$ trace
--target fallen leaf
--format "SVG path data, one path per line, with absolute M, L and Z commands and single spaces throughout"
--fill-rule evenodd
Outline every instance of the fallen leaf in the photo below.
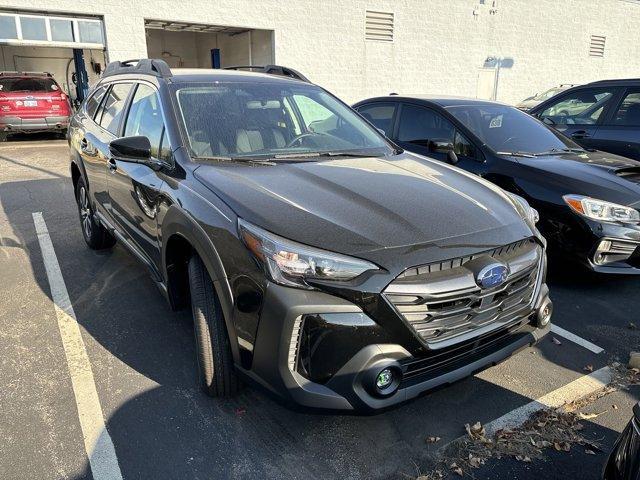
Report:
M 242 414 L 246 413 L 246 409 L 241 407 L 235 409 L 235 414 L 239 416 L 244 415 Z
M 582 369 L 585 371 L 589 372 L 593 372 L 593 365 L 589 365 L 591 364 L 587 365 Z
M 629 329 L 633 329 L 632 330 L 637 328 L 635 324 L 636 323 L 630 322 L 629 321 L 628 327 Z
M 450 465 L 450 469 L 455 473 L 460 476 L 463 476 L 463 470 L 455 463 L 454 463 Z
M 618 406 L 614 404 L 612 405 L 612 409 L 617 410 L 618 408 Z
M 591 455 L 596 455 L 596 454 L 593 450 L 589 449 L 585 449 L 585 453 Z
M 476 422 L 476 423 L 470 426 L 469 424 L 465 424 L 465 428 L 470 438 L 475 439 L 473 440 L 483 439 L 485 435 L 485 430 L 480 422 Z
M 640 352 L 631 352 L 630 354 L 630 358 L 628 363 L 628 367 L 632 369 L 640 369 Z
M 555 337 L 552 337 L 553 343 L 555 343 L 557 345 L 562 345 L 562 342 Z
M 428 443 L 430 443 L 430 444 L 439 442 L 441 439 L 441 437 L 435 436 L 431 436 L 426 439 L 427 444 Z
M 524 455 L 516 455 L 515 459 L 518 461 L 520 461 L 525 463 L 529 463 L 531 462 L 531 458 L 528 456 Z
M 604 413 L 606 413 L 606 409 L 605 411 L 598 413 L 586 413 L 578 412 L 578 414 L 579 418 L 587 420 L 588 419 L 592 419 L 597 417 L 603 414 Z
M 469 464 L 470 464 L 472 468 L 478 468 L 482 465 L 484 464 L 484 460 L 478 457 L 476 457 L 471 454 L 469 454 Z
M 570 444 L 567 442 L 555 442 L 554 444 L 554 448 L 558 451 L 562 451 L 569 452 L 571 448 Z

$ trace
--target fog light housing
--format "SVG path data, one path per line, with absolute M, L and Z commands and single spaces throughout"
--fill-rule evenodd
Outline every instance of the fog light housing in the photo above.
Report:
M 552 316 L 553 310 L 553 303 L 547 298 L 540 307 L 537 312 L 537 325 L 539 328 L 543 328 L 547 326 L 550 322 Z
M 382 390 L 386 389 L 392 384 L 393 380 L 393 371 L 389 368 L 385 368 L 379 373 L 376 379 L 376 385 L 377 389 Z
M 394 394 L 399 388 L 402 377 L 402 372 L 398 365 L 391 364 L 393 365 L 388 365 L 381 369 L 372 371 L 371 373 L 365 381 L 365 385 L 368 391 L 375 396 L 380 397 L 388 397 Z

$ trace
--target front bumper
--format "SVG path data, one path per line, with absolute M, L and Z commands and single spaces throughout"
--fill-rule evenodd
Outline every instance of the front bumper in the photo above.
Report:
M 0 131 L 11 133 L 37 132 L 42 131 L 56 131 L 68 128 L 69 122 L 69 116 L 59 116 L 49 115 L 51 116 L 34 117 L 0 116 Z
M 542 283 L 530 310 L 514 321 L 495 330 L 439 350 L 411 351 L 400 339 L 377 323 L 356 305 L 346 300 L 323 292 L 298 290 L 268 283 L 255 342 L 251 367 L 243 370 L 245 374 L 287 401 L 307 407 L 333 410 L 371 412 L 399 404 L 432 389 L 454 382 L 499 363 L 520 350 L 536 343 L 550 330 L 549 324 L 539 329 L 536 322 L 538 312 L 548 303 L 548 288 Z M 371 387 L 375 377 L 383 369 L 390 367 L 403 373 L 398 389 L 391 396 L 379 396 Z M 306 334 L 314 335 L 313 352 L 304 343 L 302 329 Z M 305 363 L 311 354 L 322 361 Z
M 590 270 L 600 273 L 615 274 L 640 274 L 640 225 L 600 222 L 578 216 L 572 213 L 568 212 L 557 217 L 557 221 L 548 224 L 543 232 L 549 241 L 550 249 L 550 254 L 554 252 L 573 258 Z

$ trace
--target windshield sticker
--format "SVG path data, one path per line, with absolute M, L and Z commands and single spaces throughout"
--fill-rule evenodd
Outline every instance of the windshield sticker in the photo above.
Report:
M 502 124 L 503 115 L 499 115 L 499 116 L 492 118 L 489 125 L 489 128 L 501 128 Z

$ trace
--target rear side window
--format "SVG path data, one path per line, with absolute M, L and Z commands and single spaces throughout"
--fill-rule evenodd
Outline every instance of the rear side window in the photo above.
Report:
M 95 91 L 87 100 L 86 105 L 86 112 L 89 117 L 93 119 L 103 98 L 106 91 L 106 86 L 99 86 Z
M 609 88 L 590 88 L 588 89 L 581 89 L 564 96 L 550 105 L 540 114 L 540 118 L 551 120 L 553 124 L 565 124 L 588 125 L 596 124 L 607 106 L 611 101 L 616 90 Z
M 366 119 L 377 128 L 383 131 L 387 137 L 392 137 L 393 119 L 395 111 L 395 106 L 391 103 L 387 103 L 385 104 L 375 104 L 365 105 L 358 108 L 358 112 Z
M 135 92 L 128 115 L 124 135 L 127 136 L 145 136 L 149 139 L 151 146 L 151 155 L 156 158 L 168 160 L 170 156 L 171 149 L 166 135 L 164 123 L 160 106 L 160 100 L 158 94 L 152 87 L 142 84 L 140 84 Z
M 49 92 L 58 91 L 59 87 L 55 81 L 51 78 L 47 77 L 37 78 L 31 77 L 29 78 L 4 78 L 0 79 L 0 92 Z
M 114 85 L 110 90 L 101 108 L 101 113 L 99 113 L 100 119 L 99 124 L 104 128 L 113 134 L 117 135 L 119 126 L 124 110 L 127 98 L 133 84 L 118 83 Z
M 640 90 L 634 88 L 634 90 L 627 93 L 627 94 L 621 103 L 617 111 L 613 122 L 615 125 L 632 126 L 640 126 Z

